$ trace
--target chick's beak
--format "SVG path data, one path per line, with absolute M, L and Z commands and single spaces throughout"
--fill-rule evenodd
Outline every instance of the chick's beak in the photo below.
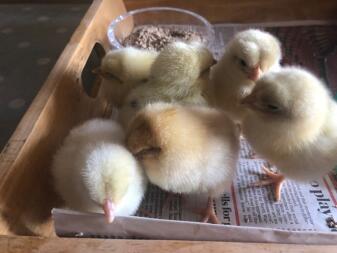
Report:
M 92 69 L 92 73 L 95 74 L 101 74 L 102 71 L 100 67 L 95 67 L 97 68 Z
M 261 75 L 262 73 L 261 69 L 259 65 L 258 65 L 254 67 L 249 70 L 248 74 L 248 78 L 255 82 Z
M 159 147 L 148 147 L 146 148 L 145 148 L 134 153 L 135 157 L 138 159 L 144 159 L 146 157 L 153 157 L 160 154 L 161 150 Z
M 93 74 L 97 75 L 102 78 L 107 79 L 117 79 L 118 81 L 122 81 L 120 80 L 115 76 L 109 73 L 104 71 L 99 67 L 95 68 L 92 71 Z
M 112 223 L 114 219 L 115 216 L 114 215 L 115 206 L 111 199 L 108 198 L 104 200 L 103 208 L 105 216 L 108 222 L 108 223 Z

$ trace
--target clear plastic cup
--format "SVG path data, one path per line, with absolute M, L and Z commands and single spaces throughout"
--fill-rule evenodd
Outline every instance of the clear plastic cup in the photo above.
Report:
M 203 17 L 193 12 L 187 10 L 169 7 L 153 7 L 149 8 L 146 8 L 134 10 L 118 17 L 110 23 L 107 34 L 111 45 L 114 48 L 123 48 L 123 41 L 132 31 L 136 27 L 148 25 L 168 27 L 172 26 L 177 27 L 181 26 L 183 30 L 196 32 L 202 35 L 203 41 L 208 48 L 211 48 L 214 42 L 215 37 L 212 25 Z

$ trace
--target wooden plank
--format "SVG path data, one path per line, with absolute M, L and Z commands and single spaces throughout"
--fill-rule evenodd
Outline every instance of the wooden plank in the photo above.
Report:
M 147 7 L 160 6 L 169 6 L 188 9 L 194 11 L 203 16 L 213 23 L 223 23 L 227 22 L 232 23 L 269 22 L 303 20 L 337 20 L 337 0 L 326 0 L 322 1 L 318 0 L 225 0 L 195 0 L 191 1 L 169 0 L 126 0 L 125 3 L 128 10 Z
M 65 49 L 42 88 L 23 118 L 0 156 L 0 234 L 16 234 L 52 236 L 53 232 L 50 219 L 50 209 L 61 204 L 53 190 L 50 175 L 49 168 L 53 154 L 69 130 L 75 125 L 89 118 L 104 115 L 107 100 L 89 98 L 83 91 L 80 78 L 83 67 L 95 43 L 99 41 L 106 49 L 108 45 L 106 34 L 107 26 L 112 19 L 126 10 L 121 0 L 95 0 Z M 190 1 L 164 0 L 127 0 L 127 6 L 131 9 L 149 6 L 174 6 L 193 10 L 207 17 L 213 22 L 253 22 L 295 20 L 318 19 L 335 19 L 337 1 L 332 0 L 319 1 L 309 0 L 292 0 L 243 0 L 239 1 L 231 0 L 224 1 L 218 0 L 205 1 L 201 0 Z M 112 249 L 123 252 L 127 251 L 147 252 L 151 251 L 170 252 L 175 250 L 183 252 L 206 251 L 221 252 L 225 249 L 229 252 L 245 252 L 251 248 L 261 252 L 319 252 L 332 252 L 337 249 L 330 246 L 309 246 L 253 244 L 189 242 L 95 240 L 81 239 L 79 244 L 77 239 L 49 239 L 25 237 L 0 237 L 0 244 L 1 253 L 4 248 L 9 252 L 22 252 L 36 250 L 36 252 L 56 252 L 63 248 L 64 252 L 89 252 L 98 249 L 104 252 Z
M 218 253 L 223 252 L 230 253 L 245 253 L 249 252 L 270 253 L 327 253 L 337 252 L 337 246 L 294 245 L 284 244 L 268 244 L 221 242 L 194 242 L 188 241 L 134 240 L 83 239 L 57 238 L 23 237 L 8 237 L 0 236 L 0 247 L 2 253 L 19 253 L 23 252 L 46 253 L 60 252 L 69 253 L 110 252 L 130 252 L 145 253 L 154 252 L 158 253 L 173 252 L 185 253 L 202 252 Z
M 72 127 L 89 118 L 102 116 L 106 109 L 107 101 L 99 98 L 94 99 L 87 96 L 83 89 L 81 81 L 81 72 L 95 43 L 99 41 L 107 50 L 108 44 L 106 33 L 108 24 L 118 15 L 125 12 L 125 8 L 121 0 L 108 1 L 102 0 L 95 0 L 76 30 L 43 86 L 22 119 L 0 156 L 0 234 L 48 235 L 52 235 L 53 231 L 50 220 L 50 209 L 61 204 L 53 189 L 51 176 L 49 169 L 53 155 L 63 139 Z

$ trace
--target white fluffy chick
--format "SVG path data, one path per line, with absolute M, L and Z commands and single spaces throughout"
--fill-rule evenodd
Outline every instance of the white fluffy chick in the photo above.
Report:
M 146 187 L 146 182 L 141 167 L 133 156 L 123 145 L 124 137 L 124 133 L 120 126 L 112 120 L 94 119 L 86 122 L 80 126 L 74 128 L 66 138 L 62 146 L 55 155 L 52 167 L 52 171 L 54 179 L 55 188 L 69 208 L 82 211 L 99 212 L 103 211 L 109 223 L 113 222 L 114 216 L 123 215 L 133 215 L 137 210 L 143 197 Z
M 156 103 L 148 105 L 136 115 L 130 124 L 127 133 L 127 147 L 140 161 L 150 181 L 164 190 L 175 193 L 206 193 L 210 197 L 203 221 L 210 220 L 214 223 L 218 223 L 213 207 L 213 198 L 221 194 L 231 183 L 235 173 L 239 147 L 238 132 L 237 127 L 221 111 L 207 107 L 193 106 L 186 106 L 163 103 Z
M 256 81 L 263 72 L 279 68 L 279 64 L 281 57 L 281 53 L 280 42 L 270 33 L 254 29 L 250 29 L 238 33 L 234 37 L 225 47 L 225 51 L 221 59 L 211 69 L 210 77 L 212 86 L 211 85 L 213 95 L 210 97 L 214 100 L 210 103 L 224 109 L 232 119 L 239 124 L 246 110 L 240 103 L 243 98 L 251 93 Z
M 147 80 L 150 74 L 151 65 L 152 65 L 158 55 L 158 52 L 149 50 L 139 49 L 131 47 L 126 47 L 124 48 L 110 51 L 106 54 L 102 60 L 100 70 L 103 75 L 105 74 L 109 77 L 111 75 L 123 82 L 136 82 L 144 80 Z
M 208 74 L 207 72 L 214 61 L 211 52 L 205 47 L 198 43 L 188 44 L 181 42 L 175 42 L 165 47 L 158 56 L 152 65 L 150 74 L 149 81 L 133 89 L 127 97 L 120 114 L 122 124 L 125 125 L 130 121 L 137 111 L 144 107 L 146 104 L 160 101 L 171 102 L 177 102 L 187 104 L 206 105 L 207 103 L 203 95 L 204 87 L 209 84 Z
M 276 183 L 276 200 L 280 200 L 280 193 L 284 176 L 297 180 L 309 180 L 322 176 L 334 168 L 337 163 L 337 107 L 324 84 L 312 74 L 302 69 L 295 67 L 286 67 L 277 72 L 271 72 L 266 74 L 258 81 L 252 93 L 241 102 L 250 109 L 242 123 L 243 133 L 256 152 L 276 166 L 284 175 L 273 173 L 265 169 L 270 179 L 260 184 Z

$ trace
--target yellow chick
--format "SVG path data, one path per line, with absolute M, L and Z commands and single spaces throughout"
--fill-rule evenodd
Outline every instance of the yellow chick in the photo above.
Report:
M 296 180 L 311 180 L 322 176 L 334 168 L 337 163 L 337 107 L 324 84 L 320 80 L 310 73 L 297 67 L 286 67 L 277 72 L 269 72 L 257 81 L 254 91 L 241 102 L 249 110 L 242 123 L 242 132 L 257 153 L 276 166 L 284 176 L 264 169 L 270 177 L 268 181 L 261 182 L 260 186 L 272 183 L 276 183 L 276 200 L 280 199 L 281 186 L 285 176 Z
M 138 49 L 131 47 L 124 48 L 110 51 L 106 54 L 102 60 L 100 70 L 103 75 L 111 76 L 111 75 L 118 79 L 124 83 L 133 82 L 138 82 L 143 80 L 147 80 L 150 74 L 151 65 L 155 60 L 158 55 L 158 52 L 154 51 Z
M 281 53 L 280 42 L 272 35 L 266 32 L 254 29 L 250 29 L 238 33 L 234 37 L 228 44 L 222 57 L 217 64 L 212 67 L 210 77 L 212 86 L 211 87 L 213 95 L 211 97 L 214 101 L 211 103 L 225 110 L 228 114 L 235 122 L 240 123 L 245 112 L 245 108 L 239 103 L 243 98 L 251 93 L 257 79 L 266 71 L 279 68 L 279 64 L 281 57 Z
M 197 93 L 201 93 L 200 87 L 195 87 L 195 81 L 200 77 L 201 73 L 210 68 L 214 61 L 212 54 L 206 47 L 199 43 L 188 44 L 183 42 L 175 42 L 165 47 L 156 59 L 151 68 L 150 76 L 151 82 L 147 85 L 156 87 L 160 86 L 162 90 L 161 92 L 167 96 L 178 99 L 183 99 Z
M 141 85 L 132 90 L 126 99 L 120 113 L 122 125 L 126 125 L 139 109 L 143 108 L 146 104 L 159 101 L 170 102 L 179 102 L 185 104 L 207 105 L 207 103 L 203 95 L 204 87 L 209 84 L 208 74 L 207 71 L 214 61 L 211 52 L 206 48 L 200 44 L 195 43 L 191 44 L 187 44 L 182 42 L 175 42 L 165 47 L 158 56 L 152 65 L 148 82 Z
M 150 181 L 164 190 L 176 193 L 206 193 L 209 197 L 208 205 L 203 220 L 219 223 L 213 209 L 213 198 L 223 193 L 225 188 L 231 184 L 236 169 L 239 147 L 238 131 L 235 125 L 221 111 L 207 107 L 193 106 L 185 106 L 174 104 L 157 103 L 148 105 L 135 116 L 127 131 L 127 147 L 138 159 L 143 166 Z
M 102 60 L 100 67 L 93 72 L 98 73 L 103 79 L 101 85 L 99 97 L 104 98 L 113 103 L 115 106 L 120 107 L 123 105 L 125 98 L 129 93 L 131 89 L 146 81 L 149 77 L 151 66 L 158 55 L 158 52 L 138 49 L 130 47 L 109 51 Z
M 143 171 L 137 161 L 129 151 L 123 146 L 124 138 L 124 133 L 120 126 L 115 122 L 110 120 L 97 119 L 93 119 L 73 129 L 64 141 L 62 146 L 55 155 L 52 167 L 52 172 L 54 179 L 55 188 L 65 202 L 67 207 L 80 211 L 99 212 L 104 212 L 108 222 L 111 223 L 116 215 L 132 215 L 137 211 L 146 190 L 146 180 L 143 174 Z

